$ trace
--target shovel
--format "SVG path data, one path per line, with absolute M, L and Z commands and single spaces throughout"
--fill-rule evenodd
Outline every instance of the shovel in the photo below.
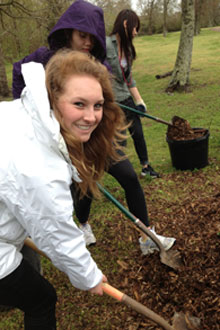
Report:
M 159 239 L 137 218 L 129 211 L 116 199 L 103 187 L 98 183 L 97 184 L 101 192 L 121 210 L 138 228 L 153 240 L 158 247 L 160 251 L 160 258 L 162 263 L 174 269 L 177 269 L 183 266 L 180 253 L 176 250 L 170 250 L 166 251 L 163 246 Z
M 166 330 L 193 330 L 200 329 L 200 319 L 189 315 L 186 315 L 182 312 L 174 314 L 173 320 L 173 324 L 171 325 L 163 318 L 159 315 L 154 312 L 150 309 L 128 296 L 124 293 L 113 287 L 107 283 L 103 283 L 103 291 L 110 296 L 123 303 L 130 307 L 137 312 L 145 316 L 149 319 L 156 323 Z
M 133 108 L 123 105 L 123 104 L 118 103 L 116 104 L 122 108 L 129 110 L 136 113 L 140 115 L 148 118 L 158 122 L 161 123 L 165 124 L 172 127 L 176 126 L 171 123 L 157 117 L 152 116 L 148 114 Z
M 167 321 L 157 314 L 151 310 L 135 300 L 107 283 L 103 283 L 102 286 L 105 293 L 114 298 L 120 302 L 122 302 L 137 312 L 145 316 L 159 325 L 166 330 L 190 330 L 195 329 L 193 330 L 199 329 L 200 323 L 200 319 L 196 317 L 188 316 L 190 315 L 185 315 L 181 312 L 179 313 L 175 313 L 173 320 L 173 325 L 171 326 Z M 37 247 L 29 236 L 25 241 L 24 244 L 29 247 L 35 251 L 39 254 L 49 259 L 45 253 L 37 248 Z

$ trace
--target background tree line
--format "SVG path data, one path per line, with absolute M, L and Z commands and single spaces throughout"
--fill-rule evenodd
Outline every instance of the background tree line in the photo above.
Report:
M 47 37 L 51 29 L 63 13 L 74 1 L 70 0 L 0 0 L 0 96 L 8 96 L 10 92 L 7 81 L 5 63 L 12 63 L 37 49 L 40 46 L 47 45 Z M 182 29 L 182 12 L 183 4 L 187 5 L 190 0 L 138 0 L 137 5 L 137 12 L 141 20 L 141 29 L 140 34 L 146 34 L 151 35 L 155 33 L 163 33 L 165 38 L 167 33 L 173 31 L 178 31 Z M 220 25 L 220 0 L 191 0 L 194 7 L 188 6 L 193 9 L 194 13 L 193 17 L 194 35 L 199 33 L 201 27 L 208 27 Z M 132 8 L 132 0 L 91 0 L 89 1 L 103 8 L 105 16 L 106 30 L 107 35 L 111 31 L 113 23 L 117 14 L 121 9 L 128 8 Z

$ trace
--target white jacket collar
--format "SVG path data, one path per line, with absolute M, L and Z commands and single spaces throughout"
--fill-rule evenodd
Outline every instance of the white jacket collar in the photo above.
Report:
M 21 68 L 25 83 L 26 86 L 22 92 L 21 99 L 24 106 L 26 110 L 32 119 L 33 124 L 35 129 L 35 133 L 40 140 L 44 143 L 49 145 L 53 148 L 57 149 L 62 154 L 64 158 L 70 165 L 72 169 L 72 176 L 76 182 L 81 182 L 79 175 L 76 168 L 72 165 L 66 145 L 65 141 L 60 133 L 60 126 L 56 118 L 55 118 L 53 110 L 50 109 L 50 105 L 47 91 L 45 81 L 45 71 L 43 65 L 39 63 L 33 62 L 22 64 L 22 68 Z

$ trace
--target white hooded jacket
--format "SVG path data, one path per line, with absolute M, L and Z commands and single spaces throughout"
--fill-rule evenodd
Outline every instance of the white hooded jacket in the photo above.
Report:
M 73 203 L 69 187 L 73 179 L 79 181 L 78 173 L 75 167 L 71 164 L 65 143 L 60 133 L 60 127 L 51 110 L 45 85 L 45 72 L 43 66 L 38 63 L 30 62 L 21 66 L 26 86 L 19 100 L 0 103 L 0 148 L 1 152 L 0 163 L 0 279 L 8 275 L 18 267 L 22 259 L 20 251 L 26 237 L 30 235 L 37 247 L 45 253 L 56 267 L 67 274 L 72 284 L 77 288 L 87 290 L 97 285 L 102 279 L 102 274 L 86 248 L 82 233 L 73 220 Z

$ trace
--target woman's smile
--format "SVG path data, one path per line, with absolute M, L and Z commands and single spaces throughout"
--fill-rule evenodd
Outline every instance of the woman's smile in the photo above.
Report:
M 70 77 L 67 81 L 65 85 L 64 92 L 60 98 L 58 102 L 58 109 L 62 117 L 63 123 L 66 129 L 74 135 L 78 139 L 82 142 L 87 142 L 93 132 L 101 121 L 103 113 L 103 107 L 104 101 L 102 89 L 100 83 L 96 79 L 91 76 L 87 75 L 79 76 L 80 75 L 75 75 Z

